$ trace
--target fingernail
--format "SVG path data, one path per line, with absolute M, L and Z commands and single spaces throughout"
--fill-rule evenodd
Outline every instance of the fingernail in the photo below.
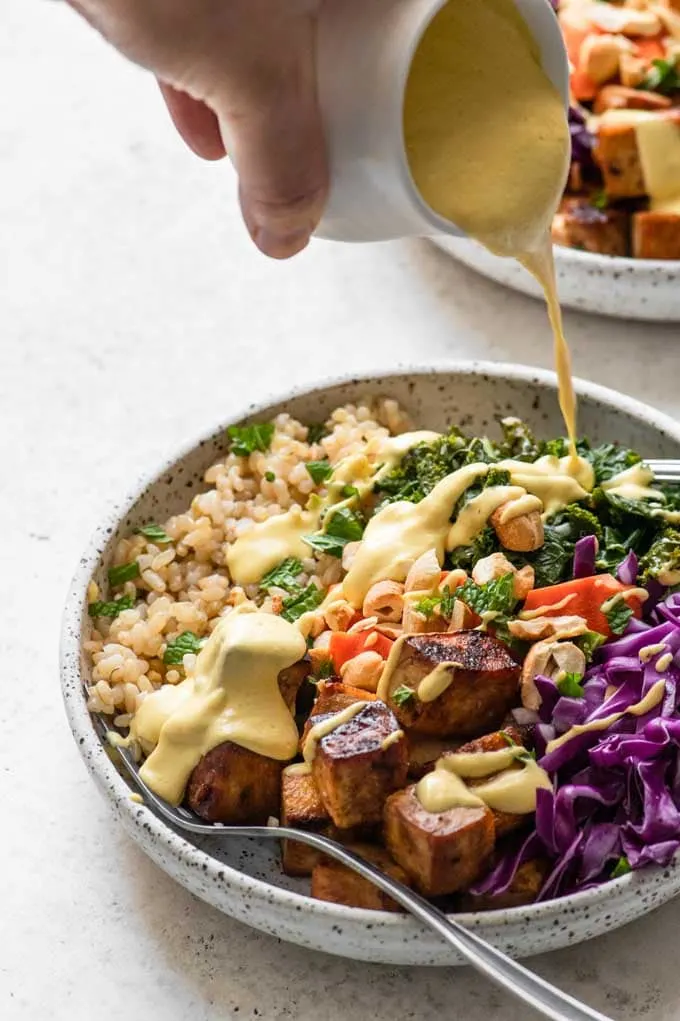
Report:
M 303 228 L 287 232 L 278 232 L 266 226 L 259 226 L 252 229 L 252 237 L 255 243 L 264 254 L 276 259 L 283 259 L 295 255 L 306 247 L 309 241 L 311 233 L 310 228 Z

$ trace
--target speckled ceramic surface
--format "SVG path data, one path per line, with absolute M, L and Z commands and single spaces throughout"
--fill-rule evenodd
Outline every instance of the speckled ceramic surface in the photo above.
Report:
M 680 323 L 680 261 L 639 260 L 598 255 L 557 246 L 554 250 L 559 293 L 562 306 L 620 318 Z M 435 244 L 461 262 L 485 276 L 518 291 L 541 299 L 542 293 L 534 279 L 514 260 L 497 258 L 480 245 L 467 239 L 441 237 L 432 240 Z
M 82 556 L 69 594 L 63 621 L 61 668 L 63 692 L 70 725 L 86 766 L 111 807 L 115 819 L 162 869 L 199 897 L 237 919 L 283 939 L 360 960 L 405 964 L 449 965 L 460 961 L 432 935 L 409 917 L 352 909 L 317 901 L 306 896 L 307 882 L 282 876 L 274 849 L 249 841 L 190 840 L 172 830 L 145 807 L 130 799 L 131 790 L 94 733 L 82 689 L 88 670 L 81 646 L 87 584 L 92 577 L 102 583 L 113 544 L 142 520 L 161 519 L 182 509 L 201 485 L 202 473 L 224 450 L 225 421 L 217 431 L 189 445 L 148 480 L 138 481 L 121 501 L 112 493 L 111 511 Z M 303 420 L 321 421 L 333 407 L 368 393 L 388 394 L 401 400 L 419 428 L 440 428 L 453 421 L 475 432 L 493 431 L 496 417 L 512 412 L 526 418 L 541 437 L 562 432 L 552 373 L 489 363 L 396 368 L 391 374 L 334 382 L 245 410 L 238 421 L 272 416 L 285 409 Z M 458 917 L 511 955 L 526 956 L 585 940 L 637 918 L 680 892 L 680 868 L 675 862 L 667 869 L 649 869 L 575 896 L 535 906 Z M 614 439 L 656 456 L 680 456 L 680 424 L 642 404 L 592 384 L 580 382 L 580 431 L 598 441 Z

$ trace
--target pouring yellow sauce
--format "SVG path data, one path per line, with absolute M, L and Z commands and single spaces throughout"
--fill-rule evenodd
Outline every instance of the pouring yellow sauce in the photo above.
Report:
M 179 804 L 191 773 L 202 757 L 223 742 L 230 741 L 259 754 L 283 761 L 294 758 L 298 744 L 298 734 L 294 719 L 283 699 L 278 684 L 279 672 L 301 659 L 306 651 L 306 643 L 299 630 L 282 618 L 271 614 L 238 608 L 220 621 L 198 656 L 194 674 L 176 686 L 166 685 L 147 696 L 133 718 L 128 742 L 137 741 L 145 748 L 153 746 L 153 750 L 141 767 L 140 774 L 151 789 L 169 802 Z
M 550 240 L 550 224 L 562 194 L 570 159 L 570 140 L 563 100 L 542 69 L 538 47 L 512 0 L 455 0 L 442 8 L 426 30 L 413 59 L 405 91 L 403 126 L 408 163 L 413 180 L 424 201 L 439 215 L 452 222 L 496 254 L 515 257 L 536 277 L 545 292 L 554 338 L 560 404 L 571 446 L 571 455 L 575 456 L 575 403 L 569 351 L 563 334 Z
M 458 807 L 486 807 L 511 814 L 527 814 L 536 810 L 536 791 L 541 788 L 552 791 L 552 784 L 546 772 L 520 746 L 510 746 L 506 749 L 489 752 L 451 753 L 438 760 L 435 769 L 420 780 L 416 787 L 416 796 L 426 810 L 434 813 L 443 812 Z M 488 778 L 486 782 L 468 786 L 466 780 Z

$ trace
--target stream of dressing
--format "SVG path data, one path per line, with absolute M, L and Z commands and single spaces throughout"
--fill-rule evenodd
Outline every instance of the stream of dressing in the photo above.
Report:
M 563 333 L 550 238 L 550 226 L 562 194 L 570 160 L 570 139 L 563 101 L 541 67 L 538 48 L 512 0 L 456 0 L 443 7 L 427 29 L 414 56 L 406 86 L 404 106 L 404 134 L 410 173 L 423 199 L 438 214 L 452 222 L 496 254 L 516 257 L 544 289 L 553 334 L 560 406 L 574 456 L 576 405 L 571 376 L 570 354 Z

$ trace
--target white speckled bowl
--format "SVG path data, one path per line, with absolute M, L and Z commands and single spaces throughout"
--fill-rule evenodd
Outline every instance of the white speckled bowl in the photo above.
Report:
M 202 473 L 224 450 L 225 425 L 249 419 L 268 418 L 284 410 L 304 420 L 321 421 L 333 407 L 372 392 L 398 397 L 420 428 L 442 429 L 451 421 L 478 433 L 494 430 L 494 418 L 511 412 L 527 419 L 541 437 L 562 433 L 553 374 L 527 368 L 489 363 L 446 365 L 398 368 L 384 375 L 323 383 L 311 390 L 252 406 L 175 455 L 149 480 L 137 481 L 123 500 L 112 499 L 111 510 L 83 554 L 69 594 L 64 616 L 61 655 L 62 686 L 70 725 L 84 761 L 119 822 L 156 863 L 189 890 L 231 916 L 285 940 L 356 959 L 397 964 L 440 965 L 459 963 L 450 949 L 409 917 L 342 907 L 308 898 L 306 881 L 288 879 L 281 873 L 274 848 L 251 841 L 195 841 L 175 832 L 148 809 L 130 799 L 131 790 L 96 736 L 86 707 L 83 688 L 89 672 L 81 645 L 88 581 L 93 577 L 101 583 L 114 542 L 142 520 L 162 519 L 182 509 L 201 485 Z M 650 869 L 574 896 L 534 906 L 458 917 L 510 954 L 522 957 L 585 940 L 637 918 L 680 892 L 680 871 L 675 862 L 667 869 Z M 581 432 L 598 441 L 614 439 L 652 455 L 680 455 L 680 425 L 645 405 L 587 382 L 578 382 Z
M 559 246 L 554 247 L 559 296 L 564 307 L 620 318 L 672 322 L 680 321 L 680 260 L 645 260 L 599 255 Z M 515 260 L 499 258 L 474 241 L 460 238 L 437 237 L 432 239 L 437 246 L 461 262 L 488 278 L 536 298 L 542 298 L 542 291 L 532 276 Z

